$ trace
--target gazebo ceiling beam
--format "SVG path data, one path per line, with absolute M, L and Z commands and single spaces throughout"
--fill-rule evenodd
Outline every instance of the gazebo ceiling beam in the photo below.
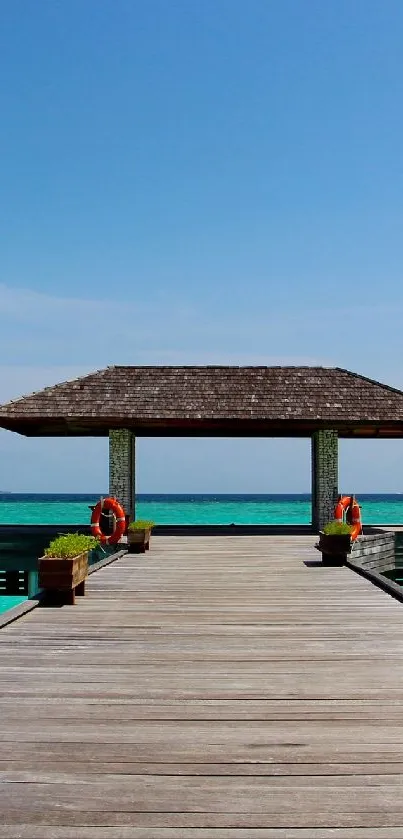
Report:
M 78 419 L 42 421 L 14 421 L 2 424 L 8 430 L 16 432 L 28 437 L 99 436 L 108 437 L 110 429 L 128 429 L 138 437 L 146 436 L 151 437 L 262 437 L 309 438 L 317 431 L 329 429 L 329 425 L 321 422 L 313 423 L 299 422 L 277 423 L 253 421 L 249 422 L 235 421 L 198 422 L 190 421 L 177 422 L 167 421 L 158 423 L 118 421 L 112 418 L 106 421 L 85 421 Z M 367 439 L 374 438 L 403 438 L 403 422 L 384 426 L 375 426 L 374 424 L 334 425 L 330 427 L 337 430 L 339 438 Z

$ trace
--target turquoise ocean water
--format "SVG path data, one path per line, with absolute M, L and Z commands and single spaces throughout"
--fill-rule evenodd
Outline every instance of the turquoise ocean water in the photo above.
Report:
M 176 495 L 151 494 L 137 496 L 136 517 L 151 519 L 157 524 L 308 524 L 311 520 L 310 496 L 293 494 L 283 495 Z M 0 524 L 84 524 L 89 522 L 90 516 L 89 505 L 94 504 L 100 499 L 98 495 L 52 495 L 10 494 L 2 493 L 0 497 Z M 403 494 L 363 494 L 358 497 L 362 510 L 363 524 L 403 524 Z
M 0 614 L 5 612 L 13 607 L 18 605 L 28 599 L 26 597 L 7 595 L 0 595 Z

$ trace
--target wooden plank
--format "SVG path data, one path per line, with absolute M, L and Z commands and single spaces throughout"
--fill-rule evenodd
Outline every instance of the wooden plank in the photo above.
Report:
M 311 837 L 307 828 L 308 821 L 310 831 L 325 827 L 330 833 L 329 826 L 336 822 L 338 828 L 371 828 L 371 835 L 377 839 L 376 828 L 399 827 L 402 835 L 403 819 L 401 813 L 394 810 L 380 811 L 375 813 L 368 808 L 366 812 L 356 811 L 350 807 L 349 812 L 341 811 L 337 814 L 320 808 L 320 803 L 308 817 L 302 813 L 287 813 L 287 804 L 281 812 L 273 814 L 248 812 L 207 813 L 199 811 L 178 813 L 169 811 L 163 812 L 139 812 L 113 810 L 106 812 L 93 809 L 80 809 L 78 801 L 76 808 L 72 800 L 67 808 L 55 809 L 44 811 L 43 802 L 39 801 L 37 805 L 33 802 L 31 808 L 22 810 L 16 806 L 2 811 L 2 817 L 6 825 L 23 825 L 39 824 L 48 828 L 52 826 L 66 827 L 75 826 L 75 839 L 81 839 L 83 827 L 104 827 L 115 828 L 108 833 L 111 839 L 118 838 L 122 827 L 137 828 L 148 828 L 151 839 L 162 839 L 167 828 L 186 828 L 190 834 L 196 828 L 218 829 L 247 828 L 266 829 L 269 822 L 271 829 L 280 830 L 284 827 L 287 839 L 290 826 L 294 829 L 304 828 Z M 291 789 L 288 798 L 292 797 Z
M 95 827 L 79 825 L 79 833 L 77 827 L 61 826 L 38 826 L 31 824 L 10 825 L 5 828 L 0 825 L 0 839 L 401 839 L 402 833 L 401 827 L 375 828 L 340 828 L 335 829 L 317 828 L 306 829 L 302 828 L 265 828 L 221 827 L 215 828 L 193 827 L 128 827 L 123 825 L 111 827 L 99 826 Z
M 403 764 L 395 753 L 395 762 L 379 762 L 379 756 L 375 752 L 371 755 L 359 754 L 359 759 L 368 758 L 366 762 L 358 762 L 356 756 L 350 754 L 350 763 L 326 763 L 323 753 L 316 756 L 317 762 L 309 762 L 309 756 L 297 763 L 290 755 L 291 762 L 266 763 L 258 760 L 249 762 L 245 760 L 241 762 L 214 763 L 207 758 L 196 763 L 169 762 L 169 754 L 165 763 L 162 757 L 156 762 L 113 761 L 107 758 L 103 760 L 90 758 L 84 748 L 78 767 L 76 756 L 72 754 L 69 760 L 62 758 L 43 757 L 40 762 L 40 769 L 38 773 L 38 760 L 32 757 L 32 746 L 28 757 L 23 759 L 18 751 L 7 760 L 3 759 L 0 763 L 0 775 L 3 782 L 29 783 L 35 773 L 36 781 L 40 777 L 42 782 L 67 781 L 73 776 L 77 777 L 78 772 L 88 780 L 88 776 L 95 775 L 107 776 L 112 780 L 127 779 L 137 775 L 188 776 L 256 776 L 268 778 L 278 776 L 284 777 L 303 776 L 307 778 L 311 776 L 375 776 L 393 776 L 402 772 Z M 175 752 L 171 757 L 176 758 Z

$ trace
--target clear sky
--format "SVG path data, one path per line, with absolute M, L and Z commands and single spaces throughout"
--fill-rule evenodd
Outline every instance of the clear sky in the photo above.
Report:
M 0 158 L 1 178 L 0 401 L 114 363 L 207 363 L 318 364 L 342 366 L 403 388 L 403 301 L 402 274 L 403 241 L 403 3 L 399 0 L 70 0 L 2 0 L 0 11 Z M 138 448 L 138 487 L 140 491 L 309 491 L 309 441 L 141 441 Z M 26 440 L 2 431 L 0 435 L 1 489 L 20 491 L 93 491 L 106 488 L 107 450 L 105 440 L 52 441 Z M 357 442 L 341 444 L 341 488 L 347 491 L 403 491 L 403 446 L 400 442 Z

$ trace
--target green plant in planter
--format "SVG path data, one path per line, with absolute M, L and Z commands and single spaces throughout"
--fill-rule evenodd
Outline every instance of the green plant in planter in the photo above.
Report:
M 128 527 L 128 532 L 131 532 L 139 530 L 151 530 L 155 525 L 154 521 L 144 520 L 137 520 L 130 523 Z
M 323 531 L 325 535 L 332 535 L 339 536 L 346 535 L 351 535 L 353 527 L 348 524 L 339 520 L 335 520 L 328 523 L 324 526 Z
M 154 522 L 149 520 L 135 520 L 128 525 L 127 538 L 130 552 L 144 552 L 149 550 L 150 538 L 152 529 L 154 526 Z
M 78 533 L 60 535 L 51 542 L 38 562 L 39 584 L 48 598 L 62 595 L 66 603 L 74 604 L 76 594 L 85 595 L 85 581 L 88 575 L 88 552 L 99 544 L 97 538 Z
M 54 539 L 44 551 L 44 556 L 51 558 L 59 558 L 70 559 L 75 557 L 94 548 L 98 547 L 99 542 L 95 537 L 77 533 L 60 535 Z

